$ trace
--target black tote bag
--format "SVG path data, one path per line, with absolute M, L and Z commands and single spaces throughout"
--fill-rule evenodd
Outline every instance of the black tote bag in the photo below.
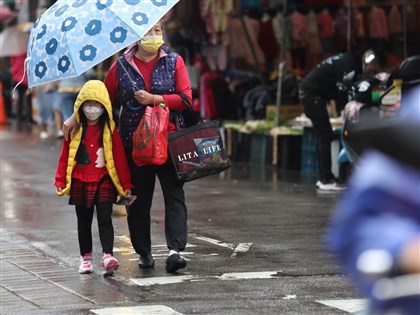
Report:
M 178 179 L 183 182 L 187 182 L 219 173 L 227 169 L 231 166 L 231 162 L 226 152 L 220 130 L 219 121 L 204 121 L 195 114 L 185 96 L 182 93 L 181 96 L 195 122 L 192 126 L 168 134 L 168 144 L 169 152 L 175 167 Z

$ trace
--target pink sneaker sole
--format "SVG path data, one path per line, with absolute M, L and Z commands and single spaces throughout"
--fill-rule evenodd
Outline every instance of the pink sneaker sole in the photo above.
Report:
M 112 275 L 119 267 L 119 263 L 115 260 L 110 260 L 106 266 L 105 271 L 103 274 L 104 278 L 105 277 Z

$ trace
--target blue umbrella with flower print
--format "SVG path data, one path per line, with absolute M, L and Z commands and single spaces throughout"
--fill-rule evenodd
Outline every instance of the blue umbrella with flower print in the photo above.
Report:
M 33 87 L 41 84 L 66 78 L 78 76 L 138 40 L 174 6 L 180 0 L 58 0 L 54 5 L 44 12 L 34 24 L 29 37 L 26 64 L 29 87 Z

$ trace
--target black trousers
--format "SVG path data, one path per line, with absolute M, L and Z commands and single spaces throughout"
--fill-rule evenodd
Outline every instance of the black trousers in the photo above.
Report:
M 169 156 L 166 163 L 157 166 L 147 165 L 139 167 L 134 164 L 131 157 L 131 150 L 127 150 L 126 154 L 129 161 L 134 189 L 132 189 L 132 194 L 139 196 L 131 206 L 127 206 L 127 218 L 131 241 L 133 247 L 138 255 L 143 255 L 151 253 L 151 211 L 153 196 L 155 188 L 156 176 L 158 177 L 163 192 L 165 208 L 165 234 L 168 249 L 171 249 L 180 251 L 184 250 L 187 242 L 187 210 L 185 202 L 185 195 L 182 183 L 177 180 L 175 169 Z
M 96 210 L 100 241 L 102 246 L 102 252 L 113 255 L 114 231 L 112 221 L 112 210 L 113 204 L 109 202 L 105 202 L 96 204 Z M 91 230 L 94 211 L 94 206 L 89 208 L 80 206 L 76 206 L 79 246 L 81 255 L 92 252 L 92 234 Z
M 313 127 L 317 137 L 317 144 L 316 151 L 318 160 L 320 181 L 327 182 L 336 178 L 332 172 L 331 146 L 334 136 L 327 109 L 327 100 L 320 96 L 309 93 L 303 92 L 302 91 L 300 100 L 304 110 L 305 115 L 312 121 Z
M 18 100 L 16 117 L 19 123 L 20 122 L 31 122 L 33 121 L 32 114 L 32 102 L 31 95 L 27 93 L 28 87 L 25 85 L 19 84 L 16 89 L 18 96 Z

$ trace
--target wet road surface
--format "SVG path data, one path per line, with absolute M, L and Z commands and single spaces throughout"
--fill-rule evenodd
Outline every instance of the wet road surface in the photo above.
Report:
M 225 173 L 185 184 L 189 219 L 189 234 L 188 245 L 183 255 L 188 261 L 188 267 L 175 275 L 166 274 L 164 265 L 167 252 L 165 244 L 163 199 L 158 183 L 152 212 L 152 252 L 156 261 L 155 269 L 142 270 L 137 267 L 138 257 L 133 251 L 129 239 L 125 210 L 122 206 L 115 206 L 113 218 L 115 233 L 115 255 L 122 265 L 113 277 L 103 278 L 99 267 L 101 251 L 96 220 L 93 225 L 95 272 L 89 275 L 78 275 L 78 251 L 76 217 L 73 207 L 67 204 L 67 197 L 56 197 L 53 182 L 58 155 L 61 148 L 61 140 L 52 139 L 40 141 L 36 127 L 18 132 L 13 125 L 0 131 L 1 199 L 1 277 L 0 282 L 1 314 L 347 314 L 361 309 L 364 303 L 352 288 L 348 280 L 343 277 L 331 257 L 325 253 L 322 236 L 338 194 L 317 194 L 314 185 L 316 179 L 313 175 L 281 171 L 271 167 L 252 167 L 236 164 Z

